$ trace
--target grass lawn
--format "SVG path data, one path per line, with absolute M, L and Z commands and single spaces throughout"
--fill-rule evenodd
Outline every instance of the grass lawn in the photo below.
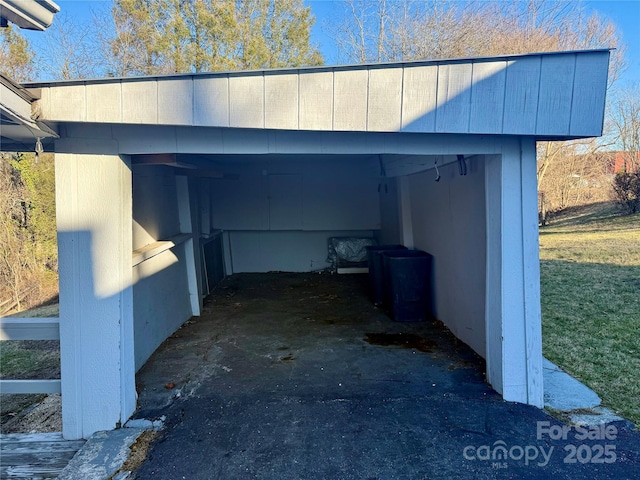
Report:
M 540 229 L 543 352 L 545 356 L 597 392 L 606 406 L 640 426 L 640 214 L 625 217 L 608 204 L 586 207 L 558 217 L 549 225 Z

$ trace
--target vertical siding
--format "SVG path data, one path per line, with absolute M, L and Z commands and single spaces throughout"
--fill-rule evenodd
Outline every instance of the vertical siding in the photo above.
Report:
M 604 113 L 609 54 L 605 52 L 596 52 L 592 53 L 584 53 L 576 56 L 575 77 L 571 110 L 570 135 L 579 135 L 585 132 L 593 132 L 593 135 L 601 135 Z
M 299 128 L 303 130 L 331 130 L 333 123 L 333 72 L 320 72 L 316 73 L 299 73 Z
M 157 87 L 158 81 L 145 81 L 123 82 L 122 87 L 123 123 L 142 123 L 153 124 L 158 123 L 158 102 Z
M 117 83 L 99 84 L 86 86 L 87 118 L 87 122 L 98 122 L 113 123 L 122 121 L 122 100 L 121 83 Z
M 86 121 L 86 108 L 85 87 L 82 85 L 74 85 L 72 86 L 62 86 L 49 89 L 50 112 L 55 112 L 55 119 L 65 121 Z
M 264 78 L 261 74 L 251 76 L 233 76 L 229 78 L 230 118 L 230 126 L 237 128 L 264 128 Z
M 556 136 L 600 136 L 604 112 L 609 51 L 596 51 L 516 56 L 506 59 L 481 59 L 438 64 L 379 66 L 279 72 L 259 72 L 128 80 L 48 87 L 43 87 L 41 104 L 44 118 L 55 121 L 169 125 L 296 130 L 494 134 Z
M 367 121 L 367 127 L 368 131 L 399 131 L 401 126 L 401 105 L 403 72 L 401 68 L 396 68 L 392 69 L 372 69 L 369 73 L 369 87 Z
M 502 133 L 503 123 L 502 125 L 505 92 L 506 70 L 506 62 L 483 62 L 473 64 L 471 104 L 469 131 L 475 133 Z
M 158 122 L 163 124 L 178 125 L 193 125 L 193 78 L 187 78 L 185 79 L 180 79 L 158 80 Z
M 438 77 L 437 96 L 436 132 L 459 133 L 468 133 L 470 109 L 472 73 L 472 63 L 462 64 L 440 65 Z
M 507 61 L 503 127 L 503 133 L 510 134 L 530 134 L 535 131 L 538 99 L 540 84 L 540 57 L 536 56 Z
M 267 75 L 264 77 L 265 87 L 265 128 L 282 129 L 298 129 L 298 74 L 287 74 L 285 75 Z
M 367 120 L 368 76 L 368 70 L 347 70 L 334 72 L 334 118 L 333 129 L 339 131 L 365 131 Z
M 568 135 L 569 131 L 575 67 L 575 55 L 543 56 L 541 61 L 540 90 L 537 115 L 536 134 Z
M 201 126 L 210 126 L 229 127 L 229 93 L 228 76 L 221 77 L 194 77 L 194 124 Z
M 402 130 L 409 132 L 435 132 L 436 107 L 438 66 L 422 66 L 420 67 L 408 67 L 404 69 L 403 94 L 402 119 Z

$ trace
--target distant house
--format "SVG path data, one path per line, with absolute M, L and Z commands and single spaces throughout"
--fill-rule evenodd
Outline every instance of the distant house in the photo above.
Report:
M 613 172 L 611 172 L 615 174 L 620 173 L 640 173 L 640 152 L 634 152 L 616 151 L 614 159 Z
M 487 380 L 505 399 L 543 407 L 543 392 L 536 170 L 536 141 L 600 136 L 603 122 L 609 53 L 608 49 L 482 58 L 383 64 L 38 83 L 19 86 L 10 99 L 24 112 L 38 111 L 44 149 L 56 152 L 56 199 L 59 248 L 63 431 L 66 438 L 84 438 L 98 430 L 115 428 L 132 414 L 136 405 L 135 374 L 159 344 L 191 316 L 200 314 L 203 298 L 220 276 L 241 272 L 304 271 L 325 267 L 329 236 L 364 236 L 426 250 L 434 256 L 434 314 L 486 360 Z M 33 144 L 34 134 L 27 129 L 6 130 L 3 116 L 2 150 L 11 150 Z

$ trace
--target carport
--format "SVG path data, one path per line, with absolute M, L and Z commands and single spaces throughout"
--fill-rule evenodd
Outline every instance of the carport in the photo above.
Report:
M 25 86 L 37 100 L 39 119 L 60 135 L 56 140 L 43 140 L 46 149 L 56 151 L 56 190 L 60 277 L 60 328 L 62 371 L 63 433 L 66 438 L 85 438 L 99 430 L 112 429 L 125 422 L 136 408 L 135 373 L 158 346 L 188 318 L 200 314 L 203 299 L 222 276 L 240 272 L 311 271 L 327 267 L 327 239 L 336 236 L 362 236 L 422 249 L 434 256 L 434 316 L 486 360 L 487 380 L 505 399 L 542 407 L 543 400 L 537 216 L 536 141 L 601 136 L 609 54 L 608 49 L 441 61 L 229 73 L 220 73 L 32 84 Z

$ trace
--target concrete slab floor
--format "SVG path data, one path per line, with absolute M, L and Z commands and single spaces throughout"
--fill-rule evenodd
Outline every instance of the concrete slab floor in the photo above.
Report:
M 250 478 L 268 479 L 519 478 L 636 478 L 640 468 L 640 433 L 627 421 L 605 424 L 607 431 L 589 430 L 583 440 L 581 430 L 564 424 L 537 408 L 503 401 L 484 381 L 484 361 L 436 321 L 412 324 L 394 322 L 366 299 L 366 275 L 290 274 L 237 274 L 226 279 L 208 299 L 202 316 L 189 322 L 160 347 L 138 374 L 140 408 L 134 417 L 154 420 L 166 415 L 165 428 L 150 448 L 147 458 L 132 476 L 138 479 L 219 479 Z

